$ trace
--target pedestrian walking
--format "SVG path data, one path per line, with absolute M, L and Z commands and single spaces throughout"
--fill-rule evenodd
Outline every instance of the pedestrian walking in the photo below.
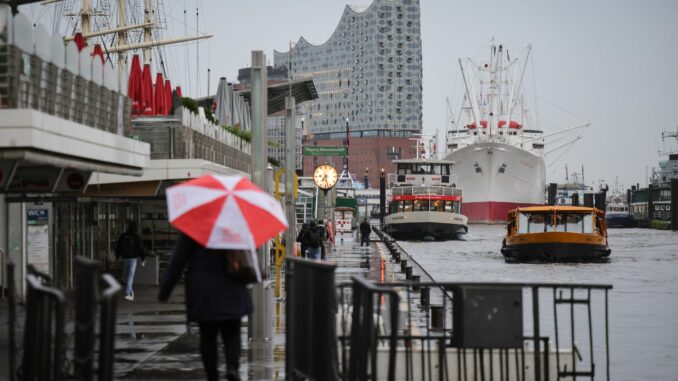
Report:
M 186 292 L 185 298 L 187 319 L 198 323 L 200 331 L 200 352 L 208 380 L 218 380 L 218 360 L 217 337 L 221 336 L 223 342 L 226 361 L 227 380 L 240 380 L 239 373 L 241 346 L 241 319 L 252 312 L 252 303 L 246 285 L 227 275 L 227 261 L 226 250 L 212 249 L 205 248 L 181 232 L 174 247 L 170 262 L 165 272 L 158 297 L 160 301 L 167 301 L 174 287 L 186 268 L 185 282 Z
M 365 245 L 369 247 L 369 243 L 370 241 L 369 237 L 371 232 L 371 227 L 366 217 L 360 225 L 359 229 L 361 234 L 361 239 L 360 244 L 361 248 L 365 242 Z
M 200 346 L 201 356 L 208 380 L 218 380 L 218 362 L 217 337 L 222 336 L 226 358 L 227 380 L 241 380 L 238 373 L 241 348 L 240 326 L 242 317 L 252 312 L 252 302 L 245 283 L 261 282 L 266 273 L 259 268 L 255 249 L 263 245 L 289 227 L 280 203 L 246 178 L 214 175 L 208 175 L 167 188 L 168 218 L 171 224 L 180 231 L 170 262 L 165 272 L 158 297 L 162 301 L 167 301 L 174 287 L 185 271 L 186 301 L 186 312 L 188 320 L 197 322 L 200 328 Z
M 301 228 L 297 236 L 296 241 L 300 243 L 301 251 L 301 257 L 306 258 L 307 256 L 307 251 L 309 247 L 309 239 L 308 235 L 310 227 L 311 226 L 307 223 L 303 223 Z
M 322 251 L 321 247 L 323 246 L 322 242 L 321 233 L 318 228 L 315 221 L 311 221 L 308 234 L 308 242 L 309 246 L 308 251 L 308 259 L 321 259 Z
M 134 295 L 133 284 L 137 263 L 137 259 L 141 258 L 141 265 L 145 266 L 145 251 L 140 237 L 137 231 L 137 225 L 135 221 L 130 221 L 126 231 L 120 235 L 116 241 L 115 251 L 116 259 L 118 260 L 122 259 L 123 267 L 123 274 L 125 281 L 125 300 L 134 301 Z
M 320 220 L 319 219 L 317 228 L 321 239 L 321 257 L 322 261 L 327 259 L 327 254 L 326 243 L 328 240 L 329 236 L 328 231 L 325 225 L 325 221 L 324 220 Z

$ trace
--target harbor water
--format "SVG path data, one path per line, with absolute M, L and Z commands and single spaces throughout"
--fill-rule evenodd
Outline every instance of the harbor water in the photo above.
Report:
M 612 250 L 610 263 L 550 264 L 531 263 L 527 264 L 506 264 L 499 250 L 505 231 L 504 225 L 471 225 L 464 241 L 428 242 L 399 242 L 401 246 L 425 268 L 437 282 L 532 282 L 610 284 L 614 286 L 609 298 L 610 346 L 610 380 L 678 380 L 678 233 L 645 229 L 609 229 L 609 245 Z M 605 330 L 600 326 L 595 326 L 593 330 Z

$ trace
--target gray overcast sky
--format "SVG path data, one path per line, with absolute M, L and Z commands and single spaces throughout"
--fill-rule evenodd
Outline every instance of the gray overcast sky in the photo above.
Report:
M 454 112 L 458 110 L 462 91 L 457 57 L 482 57 L 492 37 L 511 51 L 522 51 L 527 44 L 533 44 L 534 75 L 528 79 L 525 90 L 572 113 L 566 113 L 543 102 L 536 104 L 546 132 L 573 125 L 585 119 L 593 122 L 584 137 L 547 170 L 548 181 L 563 181 L 565 163 L 574 171 L 585 165 L 587 184 L 602 178 L 611 183 L 616 175 L 627 188 L 632 183 L 645 183 L 646 167 L 657 166 L 662 130 L 677 130 L 678 119 L 678 0 L 633 1 L 629 0 L 510 1 L 506 0 L 483 0 L 463 1 L 421 0 L 421 12 L 424 77 L 423 91 L 424 131 L 429 133 L 446 128 L 447 118 L 445 98 L 450 96 Z M 212 72 L 211 91 L 215 91 L 220 75 L 235 81 L 238 68 L 249 66 L 251 50 L 262 49 L 272 62 L 272 50 L 287 50 L 290 41 L 296 41 L 301 35 L 316 45 L 325 42 L 336 27 L 345 5 L 345 0 L 227 0 L 165 0 L 169 35 L 179 35 L 196 27 L 195 9 L 200 9 L 199 30 L 215 34 L 214 39 L 200 44 L 200 94 L 196 94 L 196 44 L 165 49 L 171 79 L 196 95 L 206 95 L 206 69 L 208 62 Z M 349 0 L 351 4 L 368 5 L 369 0 Z M 185 8 L 187 12 L 188 27 L 183 26 Z M 191 74 L 191 85 L 187 87 L 186 74 Z M 547 167 L 558 154 L 547 158 Z M 191 63 L 185 66 L 187 55 Z

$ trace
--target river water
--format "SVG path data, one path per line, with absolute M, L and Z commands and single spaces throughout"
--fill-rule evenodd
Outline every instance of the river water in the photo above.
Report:
M 678 233 L 645 229 L 610 229 L 608 239 L 612 252 L 610 263 L 562 264 L 506 264 L 499 250 L 506 229 L 500 225 L 471 225 L 464 241 L 430 242 L 398 242 L 438 282 L 532 282 L 612 284 L 614 288 L 610 292 L 609 298 L 610 346 L 610 380 L 678 380 Z M 596 326 L 595 330 L 600 331 L 602 327 Z M 597 363 L 602 367 L 598 357 Z

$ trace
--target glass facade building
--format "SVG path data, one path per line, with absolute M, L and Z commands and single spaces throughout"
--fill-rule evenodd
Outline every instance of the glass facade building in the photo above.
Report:
M 369 7 L 362 9 L 347 5 L 340 21 L 330 38 L 321 45 L 312 45 L 302 37 L 289 52 L 274 52 L 274 66 L 287 67 L 293 79 L 313 78 L 320 99 L 302 104 L 309 133 L 313 134 L 315 139 L 340 139 L 345 136 L 347 119 L 349 124 L 352 137 L 406 137 L 413 133 L 420 133 L 422 129 L 422 54 L 420 32 L 420 13 L 419 0 L 375 0 Z
M 286 116 L 284 111 L 273 115 L 269 115 L 267 119 L 268 129 L 268 138 L 269 142 L 268 151 L 268 156 L 277 160 L 280 164 L 280 168 L 285 168 L 286 158 Z M 296 134 L 295 152 L 296 158 L 296 170 L 302 170 L 302 139 L 303 115 L 296 113 L 296 124 L 295 128 Z M 276 144 L 269 144 L 273 142 Z

